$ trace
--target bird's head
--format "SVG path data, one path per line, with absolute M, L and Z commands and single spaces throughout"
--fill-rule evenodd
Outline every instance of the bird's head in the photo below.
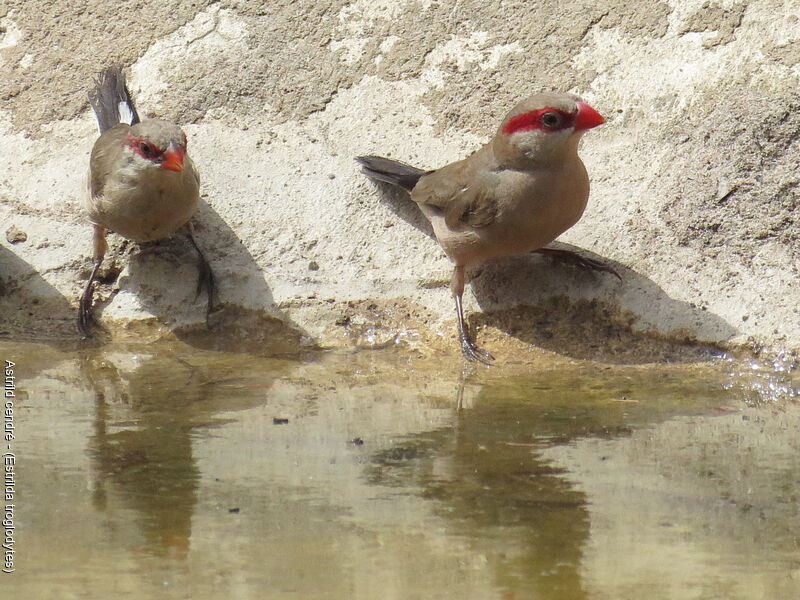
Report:
M 576 152 L 578 141 L 582 133 L 605 122 L 604 118 L 593 108 L 572 94 L 552 93 L 540 93 L 527 98 L 515 106 L 507 115 L 503 121 L 493 143 L 496 156 L 509 166 L 536 163 L 542 164 L 563 157 L 565 152 Z
M 185 133 L 177 126 L 168 122 L 154 119 L 140 122 L 132 126 L 126 141 L 126 146 L 133 155 L 134 161 L 143 166 L 178 172 L 183 171 L 186 154 L 187 140 Z

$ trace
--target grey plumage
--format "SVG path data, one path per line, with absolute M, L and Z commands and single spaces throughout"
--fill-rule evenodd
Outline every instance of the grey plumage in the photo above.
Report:
M 376 156 L 360 156 L 355 159 L 362 167 L 362 172 L 372 179 L 396 185 L 404 189 L 410 193 L 421 177 L 429 172 L 398 161 Z
M 120 66 L 113 66 L 107 68 L 100 73 L 96 83 L 95 89 L 88 93 L 88 98 L 97 118 L 101 134 L 123 121 L 132 125 L 139 123 L 140 119 L 129 91 L 126 85 L 125 77 Z M 121 114 L 121 108 L 129 110 L 130 115 Z

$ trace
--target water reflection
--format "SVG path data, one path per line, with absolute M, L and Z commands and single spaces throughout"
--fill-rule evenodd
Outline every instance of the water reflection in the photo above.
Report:
M 800 526 L 797 504 L 800 408 L 776 400 L 757 406 L 730 384 L 729 368 L 615 367 L 576 362 L 543 364 L 534 371 L 477 370 L 460 381 L 458 371 L 398 351 L 317 355 L 294 361 L 206 351 L 177 343 L 145 346 L 108 346 L 64 353 L 16 348 L 22 392 L 19 410 L 19 479 L 25 502 L 26 549 L 9 590 L 20 597 L 111 597 L 212 598 L 222 586 L 230 597 L 330 598 L 557 599 L 660 597 L 647 592 L 666 582 L 676 597 L 714 597 L 716 582 L 732 580 L 726 599 L 758 598 L 757 589 L 769 589 L 774 598 L 799 597 L 800 565 L 791 562 Z
M 221 411 L 243 410 L 264 402 L 265 394 L 281 370 L 274 360 L 265 376 L 229 377 L 233 365 L 198 354 L 193 362 L 162 349 L 156 352 L 82 352 L 80 356 L 81 373 L 92 390 L 94 398 L 93 434 L 87 443 L 92 462 L 92 504 L 97 510 L 106 512 L 111 502 L 133 511 L 143 539 L 141 550 L 156 555 L 183 559 L 188 555 L 192 533 L 192 516 L 196 505 L 200 472 L 193 451 L 196 430 L 204 431 L 225 421 L 216 415 Z
M 435 513 L 448 522 L 448 535 L 468 537 L 472 550 L 485 557 L 498 589 L 507 591 L 512 598 L 525 589 L 532 598 L 586 598 L 579 573 L 583 545 L 588 537 L 589 527 L 585 495 L 562 477 L 563 470 L 540 457 L 530 443 L 501 440 L 485 430 L 479 420 L 471 419 L 466 412 L 461 417 L 457 431 L 438 432 L 427 441 L 428 447 L 424 450 L 410 442 L 377 455 L 368 475 L 370 482 L 380 485 L 415 482 L 422 487 L 422 497 L 436 502 Z M 424 465 L 402 464 L 413 456 Z M 428 454 L 424 461 L 419 458 L 422 453 Z
M 407 439 L 374 455 L 365 475 L 375 485 L 420 488 L 420 496 L 435 501 L 435 513 L 448 522 L 448 534 L 467 537 L 474 551 L 486 556 L 497 588 L 504 591 L 508 598 L 583 599 L 589 596 L 584 579 L 584 550 L 589 541 L 591 528 L 590 498 L 564 465 L 545 455 L 548 449 L 575 444 L 577 440 L 592 438 L 611 440 L 628 438 L 635 427 L 667 420 L 678 415 L 700 414 L 730 401 L 717 385 L 685 381 L 685 372 L 661 372 L 638 380 L 629 373 L 608 373 L 602 379 L 592 370 L 523 377 L 480 384 L 466 384 L 466 390 L 458 390 L 465 407 L 457 412 L 455 427 Z

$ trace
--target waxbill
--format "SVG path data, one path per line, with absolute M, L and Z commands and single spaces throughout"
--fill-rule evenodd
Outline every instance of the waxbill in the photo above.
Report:
M 94 267 L 80 299 L 78 326 L 83 335 L 89 335 L 94 281 L 107 249 L 106 232 L 111 231 L 136 242 L 147 242 L 166 238 L 185 225 L 191 243 L 198 254 L 200 275 L 197 292 L 205 286 L 208 293 L 207 317 L 213 309 L 214 279 L 209 263 L 195 240 L 191 219 L 198 207 L 199 191 L 199 177 L 187 153 L 187 137 L 180 127 L 165 121 L 153 119 L 140 120 L 120 67 L 106 68 L 100 75 L 95 88 L 88 96 L 97 118 L 101 134 L 92 149 L 88 179 L 86 209 L 94 230 Z
M 576 223 L 584 212 L 589 194 L 589 178 L 577 151 L 579 141 L 585 131 L 604 123 L 604 119 L 596 110 L 573 95 L 561 93 L 540 93 L 521 101 L 506 115 L 492 140 L 467 158 L 428 172 L 397 161 L 375 156 L 358 156 L 363 173 L 372 179 L 396 185 L 408 191 L 431 224 L 436 238 L 455 265 L 451 281 L 451 290 L 455 300 L 460 344 L 465 358 L 489 364 L 492 355 L 479 347 L 471 337 L 464 319 L 462 304 L 466 267 L 478 265 L 489 259 L 526 253 L 540 249 Z M 597 267 L 587 260 L 585 266 Z

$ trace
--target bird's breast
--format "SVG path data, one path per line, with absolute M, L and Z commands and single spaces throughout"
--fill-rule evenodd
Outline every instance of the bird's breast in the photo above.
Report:
M 491 258 L 523 254 L 540 248 L 551 242 L 579 220 L 585 210 L 589 193 L 589 181 L 584 165 L 576 155 L 576 160 L 563 165 L 559 168 L 531 172 L 507 171 L 498 175 L 493 194 L 497 203 L 496 216 L 491 223 L 483 227 L 455 230 L 448 228 L 443 219 L 431 219 L 438 239 L 450 257 L 458 264 L 477 264 Z
M 140 242 L 152 241 L 169 236 L 186 223 L 196 211 L 199 197 L 199 189 L 192 165 L 188 163 L 183 171 L 178 172 L 155 168 L 142 169 L 131 166 L 120 169 L 107 180 L 101 196 L 90 199 L 89 211 L 92 221 L 125 237 Z

